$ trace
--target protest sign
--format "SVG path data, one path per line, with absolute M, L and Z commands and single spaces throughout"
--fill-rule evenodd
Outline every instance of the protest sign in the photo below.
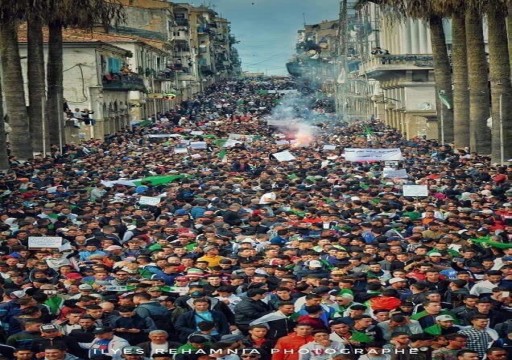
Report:
M 155 197 L 141 196 L 138 202 L 140 206 L 141 205 L 145 205 L 154 206 L 158 205 L 161 201 L 161 198 L 159 197 Z
M 428 195 L 428 186 L 426 185 L 404 185 L 403 188 L 403 196 L 416 197 L 427 197 Z
M 323 146 L 323 151 L 331 151 L 336 150 L 336 145 L 333 145 L 327 144 Z
M 63 238 L 61 237 L 43 237 L 45 236 L 37 237 L 33 236 L 28 238 L 28 247 L 31 248 L 54 248 L 58 249 L 62 246 L 62 242 Z
M 207 144 L 208 143 L 199 141 L 200 142 L 190 142 L 190 148 L 196 150 L 200 150 L 207 149 Z
M 174 149 L 174 153 L 177 154 L 179 154 L 188 153 L 188 149 L 185 147 L 175 147 Z
M 292 161 L 296 159 L 295 156 L 288 151 L 282 151 L 284 152 L 274 153 L 273 156 L 280 162 Z
M 406 169 L 402 169 L 388 168 L 387 167 L 383 169 L 382 177 L 385 178 L 392 178 L 403 179 L 408 178 L 408 175 Z
M 400 149 L 375 149 L 353 148 L 348 148 L 344 150 L 345 160 L 353 162 L 381 161 L 397 161 L 403 159 L 402 154 Z

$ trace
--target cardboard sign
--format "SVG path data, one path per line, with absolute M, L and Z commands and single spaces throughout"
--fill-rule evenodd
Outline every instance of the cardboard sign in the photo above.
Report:
M 403 196 L 416 197 L 426 197 L 429 195 L 428 192 L 428 186 L 426 185 L 404 185 L 403 188 Z
M 161 198 L 159 197 L 155 197 L 141 196 L 138 202 L 140 206 L 141 205 L 145 205 L 154 206 L 158 205 L 161 201 Z
M 296 159 L 295 156 L 288 151 L 282 151 L 284 152 L 274 153 L 273 155 L 279 162 L 283 162 L 292 161 Z
M 205 142 L 190 142 L 190 148 L 196 150 L 202 150 L 207 149 L 207 143 Z
M 323 146 L 323 151 L 332 151 L 336 150 L 336 145 L 330 145 L 328 144 Z
M 53 248 L 57 249 L 61 248 L 63 238 L 61 237 L 37 237 L 33 236 L 35 237 L 29 237 L 28 240 L 28 247 L 31 248 Z
M 385 178 L 391 178 L 404 179 L 408 178 L 408 175 L 406 169 L 385 168 L 384 168 L 383 170 L 382 177 Z
M 174 149 L 174 153 L 177 154 L 181 154 L 186 153 L 184 154 L 188 153 L 188 149 L 185 147 L 175 147 Z

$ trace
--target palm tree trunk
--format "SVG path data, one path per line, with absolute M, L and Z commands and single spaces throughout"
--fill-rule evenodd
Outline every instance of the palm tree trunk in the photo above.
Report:
M 482 18 L 480 14 L 477 10 L 470 7 L 466 12 L 466 34 L 467 48 L 472 50 L 467 52 L 469 90 L 470 94 L 470 145 L 471 151 L 481 154 L 491 154 L 491 132 L 487 125 L 487 120 L 490 114 L 490 99 L 488 85 L 488 69 L 483 35 Z
M 3 101 L 0 100 L 0 170 L 5 170 L 9 169 L 10 165 L 8 159 L 7 146 L 7 142 L 5 129 L 4 118 L 3 105 Z M 0 99 L 2 99 L 2 93 L 1 80 L 0 83 Z
M 49 23 L 48 57 L 47 66 L 47 84 L 48 88 L 47 103 L 47 122 L 50 132 L 49 137 L 51 145 L 58 145 L 64 137 L 63 110 L 63 61 L 62 38 L 62 24 L 58 21 Z
M 500 8 L 496 3 L 496 6 L 491 6 L 487 13 L 488 19 L 489 69 L 492 105 L 491 109 L 492 113 L 492 162 L 500 162 L 502 153 L 501 147 L 503 144 L 503 160 L 506 161 L 512 157 L 512 117 L 511 111 L 512 109 L 512 87 L 510 77 L 510 59 L 507 39 L 506 20 L 506 8 Z
M 452 90 L 451 69 L 446 44 L 444 31 L 443 27 L 442 18 L 434 15 L 429 17 L 429 21 L 434 62 L 434 70 L 436 87 L 436 91 L 438 92 L 442 91 L 450 103 L 452 103 Z M 439 132 L 444 131 L 444 139 L 447 144 L 453 142 L 454 136 L 454 124 L 453 111 L 442 104 L 441 109 L 438 109 L 438 115 L 442 110 L 443 114 L 443 126 L 439 126 Z M 442 139 L 440 135 L 438 139 Z
M 470 115 L 469 106 L 469 100 L 467 56 L 465 21 L 464 12 L 455 12 L 452 17 L 452 58 L 453 80 L 454 87 L 453 91 L 454 125 L 454 146 L 460 148 L 470 147 L 469 117 Z
M 17 24 L 14 22 L 0 22 L 0 60 L 2 68 L 2 88 L 6 90 L 4 95 L 6 110 L 12 130 L 9 136 L 11 150 L 11 154 L 19 160 L 27 160 L 33 157 L 32 147 L 30 139 L 30 132 L 27 109 L 25 101 L 25 96 L 21 64 L 17 39 Z
M 29 112 L 29 116 L 31 133 L 33 150 L 36 152 L 43 152 L 43 137 L 47 142 L 48 136 L 48 126 L 45 130 L 46 134 L 43 134 L 43 112 L 42 108 L 45 95 L 45 78 L 43 41 L 42 22 L 40 16 L 34 15 L 29 17 L 28 22 L 27 38 L 28 42 L 27 47 L 27 76 L 28 80 Z M 49 145 L 45 147 L 49 150 Z

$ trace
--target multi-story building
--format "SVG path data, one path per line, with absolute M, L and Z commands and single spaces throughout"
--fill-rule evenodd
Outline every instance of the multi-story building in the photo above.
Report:
M 430 138 L 437 138 L 437 120 L 436 97 L 430 31 L 427 24 L 422 20 L 408 19 L 401 21 L 391 22 L 383 16 L 378 5 L 371 3 L 363 8 L 358 15 L 370 30 L 358 39 L 365 47 L 358 73 L 354 71 L 353 76 L 369 83 L 373 80 L 377 82 L 366 102 L 371 101 L 371 107 L 373 116 L 398 129 L 409 138 L 417 136 L 426 136 Z M 449 42 L 451 37 L 446 37 Z
M 156 78 L 165 71 L 166 57 L 166 52 L 159 48 L 157 43 L 145 41 L 139 38 L 115 34 L 91 33 L 75 29 L 64 29 L 63 36 L 64 97 L 72 112 L 76 109 L 92 111 L 91 117 L 95 120 L 95 126 L 83 126 L 79 131 L 80 138 L 102 138 L 130 125 L 131 121 L 136 120 L 153 113 L 147 110 L 141 110 L 142 105 L 146 105 L 146 92 L 153 91 L 151 86 L 158 86 L 157 91 L 169 91 L 157 82 L 149 80 Z M 21 57 L 26 56 L 26 38 L 21 31 L 19 38 Z M 45 41 L 47 41 L 47 31 L 45 31 Z M 66 139 L 71 142 L 79 139 Z M 26 62 L 21 65 L 26 66 Z

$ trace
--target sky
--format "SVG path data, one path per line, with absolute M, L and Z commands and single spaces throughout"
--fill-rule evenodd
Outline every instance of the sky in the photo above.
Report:
M 334 20 L 338 18 L 340 0 L 189 0 L 188 2 L 194 5 L 208 5 L 231 23 L 231 33 L 241 42 L 234 46 L 238 49 L 241 58 L 243 71 L 258 72 L 263 72 L 268 75 L 288 75 L 285 64 L 295 52 L 295 47 L 297 36 L 297 31 L 303 28 L 304 24 L 314 24 L 326 20 Z

